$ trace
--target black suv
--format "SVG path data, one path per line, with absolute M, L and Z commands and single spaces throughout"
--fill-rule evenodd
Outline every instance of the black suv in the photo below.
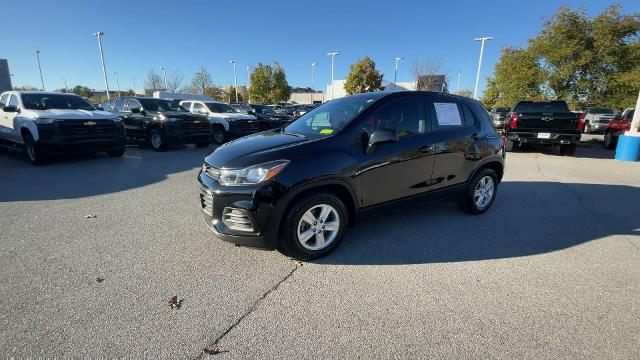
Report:
M 100 104 L 105 110 L 114 112 L 120 115 L 125 125 L 127 137 L 133 140 L 140 140 L 150 143 L 154 150 L 163 152 L 169 145 L 178 144 L 195 144 L 200 147 L 204 147 L 211 143 L 212 131 L 211 126 L 206 116 L 192 114 L 179 105 L 178 101 L 146 97 L 122 97 Z
M 489 209 L 495 198 L 504 167 L 504 144 L 492 125 L 487 113 L 476 100 L 436 92 L 366 93 L 333 100 L 310 111 L 286 127 L 249 136 L 223 145 L 207 156 L 198 177 L 200 189 L 200 203 L 205 220 L 217 237 L 236 244 L 279 249 L 289 255 L 303 259 L 317 258 L 330 252 L 339 244 L 347 226 L 360 214 L 381 209 L 386 205 L 400 205 L 430 198 L 448 198 L 458 200 L 461 207 L 470 213 L 479 214 Z
M 236 111 L 256 116 L 256 117 L 260 122 L 262 131 L 276 128 L 287 125 L 293 120 L 292 116 L 284 114 L 278 113 L 271 107 L 267 105 L 255 104 L 230 104 Z

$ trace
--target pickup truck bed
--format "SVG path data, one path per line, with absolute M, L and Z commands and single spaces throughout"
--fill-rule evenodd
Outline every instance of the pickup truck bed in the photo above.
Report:
M 507 150 L 511 151 L 515 145 L 521 146 L 532 143 L 537 144 L 560 145 L 560 151 L 562 155 L 572 155 L 575 153 L 576 143 L 580 140 L 579 121 L 579 115 L 568 110 L 567 104 L 563 101 L 521 101 L 515 106 L 510 118 L 509 124 L 506 131 L 507 143 Z

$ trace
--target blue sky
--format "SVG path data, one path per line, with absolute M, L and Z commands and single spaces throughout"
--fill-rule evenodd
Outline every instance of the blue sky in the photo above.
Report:
M 393 57 L 400 56 L 406 58 L 400 65 L 398 80 L 412 80 L 410 69 L 413 60 L 441 58 L 450 78 L 450 88 L 454 91 L 458 71 L 462 72 L 461 88 L 473 88 L 480 46 L 473 38 L 484 35 L 494 36 L 495 40 L 488 42 L 485 49 L 480 88 L 484 89 L 484 77 L 491 75 L 502 46 L 522 46 L 541 29 L 542 17 L 551 17 L 561 5 L 586 6 L 590 14 L 596 14 L 612 3 L 597 0 L 565 1 L 430 1 L 426 0 L 366 1 L 304 0 L 270 1 L 118 1 L 64 1 L 34 0 L 30 1 L 13 1 L 10 7 L 12 16 L 4 16 L 0 25 L 5 40 L 0 58 L 8 58 L 14 85 L 40 85 L 34 50 L 40 49 L 46 90 L 63 87 L 63 76 L 70 86 L 79 84 L 98 89 L 104 88 L 96 39 L 91 34 L 96 31 L 105 31 L 104 48 L 110 87 L 115 90 L 114 70 L 119 73 L 121 88 L 131 88 L 133 75 L 140 89 L 149 70 L 165 67 L 170 71 L 181 71 L 187 83 L 201 64 L 208 69 L 217 85 L 230 85 L 233 81 L 231 59 L 238 61 L 238 83 L 246 83 L 246 66 L 277 61 L 284 67 L 290 86 L 310 86 L 310 63 L 317 62 L 315 88 L 323 89 L 330 80 L 330 58 L 324 54 L 330 51 L 341 52 L 336 59 L 336 79 L 346 78 L 351 63 L 366 55 L 372 57 L 387 79 L 393 81 Z M 618 1 L 625 13 L 640 12 L 640 1 Z

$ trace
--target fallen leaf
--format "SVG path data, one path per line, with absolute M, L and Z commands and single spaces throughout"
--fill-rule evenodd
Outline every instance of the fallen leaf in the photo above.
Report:
M 181 307 L 183 300 L 184 299 L 178 299 L 178 297 L 177 296 L 173 296 L 170 300 L 168 305 L 173 309 L 179 310 Z
M 303 262 L 301 261 L 296 260 L 295 262 L 294 260 L 294 267 L 297 268 L 301 267 L 303 266 Z
M 203 349 L 203 353 L 211 355 L 215 355 L 220 353 L 221 352 L 219 347 L 216 345 L 210 345 L 212 346 L 208 346 Z
M 104 281 L 104 278 L 98 277 L 96 279 L 96 283 L 100 283 Z
M 90 215 L 85 215 L 85 218 L 89 219 L 96 218 L 97 218 L 97 215 L 93 214 L 88 214 Z

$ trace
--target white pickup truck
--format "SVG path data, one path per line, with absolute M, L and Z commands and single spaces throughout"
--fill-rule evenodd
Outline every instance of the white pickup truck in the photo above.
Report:
M 213 139 L 217 144 L 221 144 L 231 138 L 239 137 L 255 133 L 260 131 L 260 122 L 255 116 L 236 112 L 233 108 L 226 104 L 213 101 L 190 100 L 180 101 L 180 105 L 192 113 L 206 115 L 208 116 L 209 122 L 213 124 Z
M 125 130 L 120 118 L 111 113 L 97 110 L 88 102 L 79 96 L 72 94 L 32 91 L 8 91 L 0 94 L 0 152 L 13 148 L 18 149 L 25 148 L 30 161 L 36 165 L 46 163 L 48 155 L 72 153 L 105 152 L 112 157 L 122 156 L 124 152 L 126 139 Z

